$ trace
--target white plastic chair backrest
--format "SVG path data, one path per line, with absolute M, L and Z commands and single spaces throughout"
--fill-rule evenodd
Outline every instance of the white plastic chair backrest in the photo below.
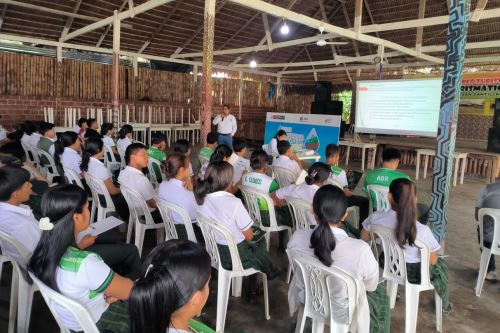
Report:
M 64 175 L 68 182 L 69 183 L 76 185 L 85 190 L 85 189 L 79 175 L 73 170 L 65 167 L 63 166 Z
M 269 145 L 267 144 L 263 144 L 261 147 L 263 151 L 269 154 L 268 148 L 269 150 Z
M 46 285 L 29 271 L 29 275 L 38 287 L 46 303 L 61 329 L 64 328 L 64 333 L 69 333 L 70 330 L 62 326 L 58 315 L 57 308 L 63 308 L 68 311 L 73 315 L 75 320 L 79 323 L 84 333 L 100 333 L 91 315 L 83 306 L 71 299 L 57 292 Z
M 385 186 L 375 185 L 368 185 L 367 188 L 369 195 L 368 195 L 370 202 L 370 209 L 371 213 L 374 209 L 374 206 L 372 200 L 372 192 L 375 196 L 376 200 L 376 204 L 377 210 L 389 211 L 387 210 L 392 209 L 387 197 L 389 190 L 389 188 Z
M 308 317 L 321 319 L 326 323 L 333 322 L 335 318 L 334 307 L 332 307 L 334 300 L 330 298 L 330 291 L 334 288 L 334 284 L 343 283 L 346 288 L 348 300 L 348 321 L 340 324 L 350 325 L 353 318 L 360 288 L 359 282 L 354 276 L 342 269 L 334 266 L 327 267 L 316 258 L 308 254 L 294 250 L 286 251 L 292 259 L 296 268 L 298 267 L 303 279 L 305 290 L 305 297 L 304 312 Z
M 157 205 L 165 225 L 166 233 L 166 240 L 174 239 L 178 239 L 177 231 L 176 230 L 173 216 L 176 214 L 184 223 L 185 228 L 188 236 L 188 240 L 198 243 L 193 229 L 192 222 L 187 212 L 183 208 L 179 206 L 157 197 L 156 199 Z
M 213 219 L 202 213 L 198 212 L 197 219 L 202 231 L 205 241 L 205 246 L 212 260 L 212 267 L 213 267 L 219 270 L 224 269 L 221 264 L 219 251 L 214 237 L 215 233 L 225 238 L 229 250 L 232 263 L 232 272 L 243 271 L 243 268 L 239 254 L 234 238 L 231 231 L 223 225 L 219 224 Z
M 26 272 L 28 261 L 31 256 L 28 250 L 17 240 L 8 234 L 0 230 L 0 247 L 2 251 L 2 255 L 6 256 L 12 260 L 12 264 L 19 274 L 25 278 L 27 277 Z
M 103 145 L 104 153 L 104 158 L 105 164 L 110 163 L 114 164 L 114 163 L 118 164 L 119 163 L 116 159 L 114 154 L 112 148 L 105 144 Z
M 127 203 L 129 210 L 133 217 L 139 221 L 141 221 L 140 217 L 144 217 L 144 224 L 148 224 L 153 225 L 155 224 L 148 206 L 144 198 L 141 194 L 127 186 L 121 185 L 120 189 Z
M 253 220 L 259 223 L 262 228 L 277 228 L 277 223 L 274 205 L 273 201 L 268 193 L 263 192 L 246 185 L 242 185 L 240 188 L 245 202 L 250 215 Z M 261 201 L 265 201 L 269 210 L 269 227 L 263 226 L 262 221 L 259 204 L 259 200 Z
M 500 209 L 485 208 L 481 208 L 478 213 L 479 225 L 480 244 L 484 244 L 483 243 L 484 232 L 483 234 L 484 226 L 484 219 L 486 215 L 492 218 L 494 223 L 493 230 L 493 236 L 491 250 L 491 254 L 496 255 L 500 255 Z
M 200 162 L 200 165 L 204 165 L 205 163 L 209 163 L 210 159 L 205 156 L 204 156 L 200 154 L 199 153 L 198 158 Z
M 165 177 L 162 171 L 161 165 L 160 161 L 157 160 L 153 158 L 149 157 L 148 160 L 148 175 L 151 182 L 156 188 L 161 182 L 161 181 L 165 180 Z M 156 166 L 160 172 L 161 178 L 160 182 L 157 178 L 157 174 L 155 170 L 154 165 L 156 165 Z
M 273 176 L 277 181 L 281 189 L 282 188 L 287 187 L 295 182 L 298 176 L 292 171 L 288 169 L 280 167 L 272 166 L 271 167 L 273 174 Z
M 94 203 L 101 203 L 99 196 L 100 195 L 104 196 L 105 203 L 106 205 L 106 209 L 113 210 L 117 211 L 109 193 L 103 181 L 100 179 L 91 175 L 87 172 L 83 173 L 87 183 L 87 184 L 91 190 Z
M 123 170 L 126 166 L 125 159 L 125 150 L 117 146 L 117 150 L 119 154 L 120 158 L 121 167 Z
M 26 161 L 31 163 L 35 165 L 35 166 L 38 165 L 39 161 L 39 159 L 37 155 L 33 153 L 32 146 L 29 144 L 25 143 L 21 141 L 21 144 L 23 149 L 25 153 Z
M 306 229 L 310 229 L 311 224 L 310 219 L 314 217 L 311 204 L 302 200 L 301 199 L 287 196 L 285 199 L 288 205 L 290 212 L 292 216 L 294 226 L 294 230 Z
M 33 150 L 38 154 L 40 161 L 43 161 L 43 163 L 46 168 L 50 168 L 50 173 L 54 174 L 58 174 L 57 168 L 54 159 L 50 154 L 43 150 L 33 146 Z
M 384 254 L 384 266 L 383 277 L 392 281 L 395 281 L 402 285 L 404 285 L 406 281 L 406 265 L 404 251 L 398 244 L 395 238 L 394 230 L 378 225 L 369 225 L 368 231 L 376 236 L 381 241 Z

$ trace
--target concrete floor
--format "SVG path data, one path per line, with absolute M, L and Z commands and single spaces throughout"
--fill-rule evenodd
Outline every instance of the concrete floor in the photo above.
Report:
M 454 306 L 452 314 L 444 318 L 443 331 L 462 333 L 472 332 L 495 333 L 500 331 L 500 282 L 485 282 L 481 298 L 477 298 L 474 293 L 480 254 L 477 242 L 476 225 L 473 218 L 475 199 L 480 188 L 485 184 L 485 180 L 466 177 L 464 185 L 458 186 L 452 189 L 449 205 L 449 221 L 446 248 L 447 260 L 449 267 L 450 299 Z M 230 297 L 226 322 L 226 332 L 250 332 L 254 333 L 275 332 L 289 332 L 293 330 L 296 319 L 288 315 L 287 286 L 283 279 L 278 279 L 269 282 L 271 320 L 266 321 L 264 317 L 262 295 L 250 300 L 245 295 L 245 281 L 243 289 L 243 297 L 239 298 Z M 57 326 L 42 298 L 39 294 L 35 294 L 30 330 L 30 332 L 58 333 Z M 423 292 L 420 299 L 419 315 L 417 332 L 435 332 L 434 296 L 432 292 Z M 0 285 L 0 332 L 7 332 L 11 269 L 9 264 L 5 266 Z M 215 328 L 216 302 L 216 280 L 215 275 L 211 285 L 211 294 L 207 305 L 200 320 Z M 392 314 L 392 332 L 404 332 L 404 289 L 400 287 L 401 300 L 397 302 Z M 417 181 L 419 201 L 429 203 L 431 183 L 429 179 Z M 271 249 L 272 256 L 284 266 L 287 264 L 286 255 L 276 252 L 276 237 L 274 237 Z M 151 233 L 146 239 L 147 251 L 154 245 L 154 237 Z M 415 170 L 403 170 L 413 177 Z

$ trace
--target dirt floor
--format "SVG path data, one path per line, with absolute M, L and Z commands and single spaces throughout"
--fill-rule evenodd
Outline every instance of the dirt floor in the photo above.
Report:
M 453 310 L 449 316 L 444 317 L 443 331 L 461 333 L 474 332 L 493 333 L 500 332 L 500 282 L 493 283 L 486 280 L 481 298 L 475 297 L 474 288 L 476 283 L 480 254 L 477 242 L 476 223 L 473 218 L 476 195 L 485 184 L 485 180 L 476 178 L 472 179 L 466 176 L 465 183 L 452 189 L 449 204 L 449 220 L 445 254 L 449 267 L 450 299 L 453 304 Z M 230 297 L 226 322 L 226 332 L 250 332 L 254 333 L 273 332 L 293 332 L 296 318 L 289 316 L 287 297 L 288 286 L 282 277 L 269 282 L 271 319 L 267 322 L 264 317 L 263 300 L 261 296 L 250 299 L 246 296 L 246 281 L 243 287 L 243 294 L 241 298 Z M 41 296 L 37 292 L 34 299 L 30 328 L 30 332 L 41 332 L 45 333 L 58 332 L 58 328 Z M 421 293 L 417 332 L 435 332 L 434 296 L 433 292 L 425 292 Z M 7 332 L 11 269 L 9 263 L 4 267 L 0 285 L 0 332 Z M 207 305 L 203 312 L 201 320 L 215 328 L 217 282 L 215 277 L 211 284 L 211 294 Z M 404 332 L 404 289 L 400 288 L 401 299 L 397 302 L 392 314 L 392 332 Z M 431 179 L 417 181 L 419 201 L 428 203 L 430 199 Z M 277 244 L 276 236 L 271 247 L 272 256 L 284 266 L 287 265 L 286 255 L 276 252 Z M 155 236 L 151 233 L 146 240 L 146 252 L 154 246 Z M 415 170 L 403 170 L 413 177 Z

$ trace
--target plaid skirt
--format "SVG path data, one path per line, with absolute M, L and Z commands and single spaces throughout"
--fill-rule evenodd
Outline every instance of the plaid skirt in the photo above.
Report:
M 390 301 L 386 288 L 385 284 L 380 283 L 375 291 L 371 292 L 367 292 L 367 298 L 369 306 L 370 312 L 370 333 L 390 333 L 391 320 L 391 316 Z
M 275 213 L 278 225 L 282 225 L 290 227 L 293 227 L 292 218 L 289 210 L 287 206 L 282 206 L 284 207 L 275 207 Z M 269 227 L 270 225 L 270 221 L 269 212 L 261 209 L 260 213 L 263 226 Z
M 237 245 L 239 255 L 244 269 L 254 268 L 268 275 L 276 269 L 267 251 L 265 237 L 263 237 L 257 242 L 250 242 L 245 240 Z M 232 263 L 228 245 L 217 244 L 218 248 L 222 267 L 228 270 L 232 270 Z
M 438 258 L 436 265 L 430 265 L 430 278 L 431 282 L 435 289 L 438 295 L 442 298 L 443 304 L 443 308 L 447 308 L 449 304 L 448 289 L 448 280 L 447 265 L 443 258 Z M 409 282 L 416 284 L 420 283 L 420 263 L 407 263 L 407 277 Z

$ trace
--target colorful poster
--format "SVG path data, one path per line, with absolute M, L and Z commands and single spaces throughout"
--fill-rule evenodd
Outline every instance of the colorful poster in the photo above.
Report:
M 325 149 L 327 145 L 331 143 L 338 144 L 341 124 L 341 116 L 306 114 L 298 114 L 276 113 L 268 112 L 266 118 L 266 125 L 264 142 L 268 144 L 278 131 L 282 129 L 287 132 L 288 141 L 295 147 L 313 150 L 321 156 L 321 160 L 325 161 Z

